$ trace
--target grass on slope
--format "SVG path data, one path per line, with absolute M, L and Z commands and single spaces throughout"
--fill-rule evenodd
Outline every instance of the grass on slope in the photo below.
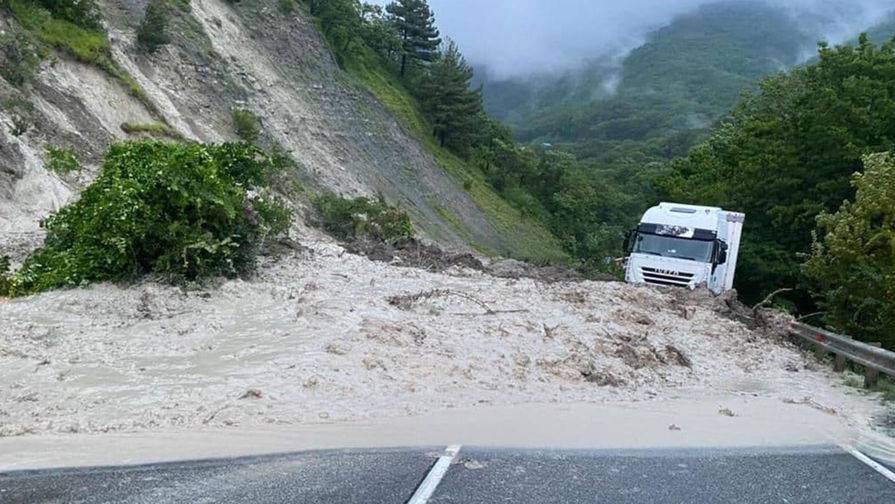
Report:
M 421 143 L 435 158 L 438 163 L 462 187 L 467 188 L 467 192 L 499 231 L 501 240 L 505 244 L 503 250 L 493 250 L 469 238 L 469 232 L 459 233 L 470 240 L 470 246 L 483 253 L 490 254 L 495 253 L 537 263 L 566 263 L 569 258 L 554 235 L 541 223 L 525 216 L 493 190 L 487 183 L 483 174 L 462 159 L 440 146 L 430 134 L 431 128 L 422 113 L 417 102 L 394 74 L 385 68 L 377 56 L 368 50 L 362 49 L 359 53 L 345 62 L 345 69 L 374 95 L 386 108 L 416 136 Z M 459 223 L 459 217 L 445 218 L 454 228 Z M 451 211 L 443 207 L 435 207 L 443 217 Z
M 78 60 L 103 66 L 110 50 L 108 41 L 102 32 L 85 29 L 66 20 L 54 18 L 47 10 L 25 0 L 9 0 L 9 7 L 15 17 L 24 28 L 35 35 L 43 42 L 51 46 L 68 51 Z
M 106 34 L 100 31 L 82 28 L 66 20 L 53 17 L 47 10 L 26 0 L 9 0 L 8 5 L 11 12 L 24 29 L 31 33 L 44 44 L 69 53 L 79 61 L 97 66 L 119 82 L 152 113 L 159 115 L 158 109 L 135 80 L 114 61 Z

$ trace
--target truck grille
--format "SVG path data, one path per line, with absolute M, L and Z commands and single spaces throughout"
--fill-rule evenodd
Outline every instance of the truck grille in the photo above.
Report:
M 645 267 L 641 267 L 641 272 L 644 279 L 647 283 L 658 285 L 673 286 L 688 286 L 695 275 L 692 273 L 681 272 L 670 270 L 658 269 Z

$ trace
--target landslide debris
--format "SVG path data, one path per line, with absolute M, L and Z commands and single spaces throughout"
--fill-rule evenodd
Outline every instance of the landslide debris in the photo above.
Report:
M 425 243 L 417 239 L 406 239 L 393 244 L 372 240 L 355 240 L 345 244 L 346 250 L 351 253 L 364 256 L 371 260 L 389 263 L 402 267 L 418 268 L 431 272 L 439 273 L 455 267 L 464 268 L 484 272 L 494 277 L 514 279 L 530 278 L 549 283 L 584 281 L 584 276 L 573 268 L 556 265 L 539 266 L 512 259 L 487 260 L 467 252 L 458 253 L 447 251 L 436 245 Z M 610 276 L 600 276 L 598 280 L 610 281 L 617 280 Z
M 842 410 L 849 408 L 822 394 L 832 389 L 822 367 L 807 368 L 805 356 L 797 348 L 716 312 L 715 300 L 691 293 L 632 286 L 617 282 L 565 281 L 498 277 L 478 268 L 454 264 L 440 272 L 366 259 L 322 238 L 275 261 L 264 257 L 255 278 L 225 280 L 205 291 L 190 291 L 147 281 L 125 288 L 107 284 L 51 292 L 0 304 L 0 436 L 42 433 L 140 431 L 173 428 L 251 426 L 349 420 L 420 413 L 433 409 L 522 403 L 628 401 L 678 395 L 681 390 L 736 390 L 789 398 L 795 389 Z M 801 363 L 799 374 L 789 371 L 794 363 Z M 752 390 L 756 381 L 765 385 L 758 393 Z

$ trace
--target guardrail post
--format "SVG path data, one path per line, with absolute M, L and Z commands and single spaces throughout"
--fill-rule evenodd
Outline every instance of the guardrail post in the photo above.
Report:
M 895 352 L 883 349 L 881 343 L 865 343 L 854 340 L 846 335 L 842 335 L 826 330 L 805 325 L 794 321 L 790 326 L 789 334 L 801 342 L 813 345 L 819 357 L 822 352 L 831 353 L 835 356 L 834 365 L 835 372 L 843 371 L 848 362 L 865 367 L 865 374 L 864 387 L 871 388 L 877 386 L 881 373 L 895 379 Z
M 816 345 L 814 350 L 815 358 L 819 361 L 823 362 L 826 358 L 828 354 L 828 353 L 822 346 L 818 345 Z
M 835 354 L 834 367 L 834 371 L 838 373 L 843 372 L 846 366 L 847 361 L 845 355 L 841 353 Z
M 836 353 L 834 361 L 834 372 L 842 372 L 845 370 L 847 363 L 847 356 L 843 353 Z M 851 337 L 847 335 L 843 335 L 844 339 L 845 338 L 851 339 Z
M 874 387 L 877 385 L 879 377 L 879 371 L 873 368 L 869 367 L 865 367 L 865 373 L 864 388 L 869 389 Z M 876 347 L 881 347 L 881 343 L 877 342 L 867 344 Z

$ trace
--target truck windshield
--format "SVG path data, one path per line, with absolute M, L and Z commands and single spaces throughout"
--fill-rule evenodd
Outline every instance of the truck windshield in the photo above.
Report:
M 684 259 L 707 263 L 712 262 L 713 242 L 649 234 L 639 233 L 636 238 L 633 252 L 654 255 Z

